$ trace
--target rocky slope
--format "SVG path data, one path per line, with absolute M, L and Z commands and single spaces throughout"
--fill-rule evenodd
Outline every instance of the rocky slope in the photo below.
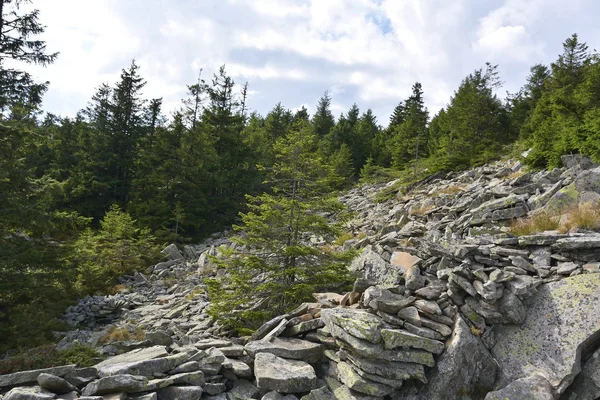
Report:
M 433 176 L 380 204 L 373 201 L 377 194 L 393 192 L 394 183 L 364 186 L 349 191 L 340 199 L 357 214 L 348 227 L 355 235 L 343 245 L 363 250 L 349 267 L 360 275 L 352 292 L 315 294 L 315 301 L 268 322 L 249 339 L 226 339 L 228 332 L 212 322 L 205 312 L 209 302 L 202 282 L 205 276 L 219 273 L 206 256 L 219 254 L 220 246 L 234 247 L 225 234 L 179 251 L 173 245 L 164 250 L 168 260 L 134 276 L 124 278 L 121 292 L 113 296 L 85 298 L 64 315 L 73 328 L 58 344 L 61 349 L 80 342 L 96 347 L 109 357 L 92 368 L 81 369 L 71 366 L 0 376 L 0 389 L 6 399 L 79 398 L 194 399 L 549 399 L 596 399 L 600 394 L 598 337 L 600 330 L 600 312 L 596 305 L 600 295 L 600 235 L 588 230 L 548 231 L 518 236 L 509 234 L 508 224 L 516 218 L 559 212 L 579 205 L 596 204 L 600 199 L 600 169 L 584 157 L 566 156 L 561 170 L 526 173 L 518 162 L 506 161 L 447 176 Z

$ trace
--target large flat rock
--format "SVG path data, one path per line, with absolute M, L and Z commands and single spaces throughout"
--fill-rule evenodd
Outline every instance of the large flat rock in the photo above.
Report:
M 0 387 L 14 386 L 22 384 L 31 383 L 36 382 L 40 374 L 46 373 L 47 374 L 51 374 L 60 377 L 73 373 L 75 371 L 76 365 L 69 365 L 35 370 L 23 371 L 4 375 L 0 375 Z
M 295 393 L 306 392 L 315 389 L 316 381 L 316 375 L 312 366 L 304 361 L 294 360 L 288 360 L 281 358 L 269 353 L 257 353 L 254 366 L 257 384 L 260 389 L 273 390 L 283 393 Z
M 502 387 L 517 379 L 537 374 L 543 375 L 560 394 L 564 391 L 580 371 L 580 357 L 582 349 L 595 340 L 600 333 L 600 308 L 598 304 L 600 297 L 600 274 L 584 274 L 540 286 L 537 294 L 532 298 L 524 323 L 520 325 L 507 325 L 499 327 L 496 333 L 498 339 L 491 351 L 502 371 Z
M 262 341 L 256 341 L 248 343 L 245 347 L 246 352 L 252 357 L 254 357 L 259 353 L 270 353 L 279 357 L 290 359 L 302 360 L 310 362 L 317 362 L 323 358 L 323 345 L 304 340 L 289 338 L 275 338 L 272 342 Z

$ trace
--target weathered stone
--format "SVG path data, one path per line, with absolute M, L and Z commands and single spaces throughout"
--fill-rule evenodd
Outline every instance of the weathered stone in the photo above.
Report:
M 381 400 L 381 397 L 376 397 L 359 393 L 350 389 L 345 385 L 341 383 L 336 379 L 332 377 L 326 377 L 327 386 L 330 388 L 336 400 Z
M 600 398 L 600 349 L 597 349 L 583 365 L 581 371 L 574 380 L 573 384 L 569 386 L 567 393 L 569 392 L 574 394 L 577 400 L 595 400 Z
M 226 358 L 220 350 L 216 348 L 212 348 L 195 355 L 193 360 L 198 361 L 200 370 L 209 375 L 215 375 L 219 373 L 224 362 L 225 362 Z
M 409 290 L 416 290 L 424 287 L 425 283 L 425 278 L 421 274 L 420 268 L 416 266 L 411 266 L 413 267 L 408 268 L 404 274 L 406 288 Z
M 564 262 L 558 264 L 558 267 L 556 272 L 561 275 L 569 275 L 575 271 L 579 268 L 579 265 L 575 263 L 571 262 Z
M 415 295 L 416 295 L 423 298 L 427 300 L 436 300 L 440 297 L 441 293 L 441 290 L 428 286 L 426 287 L 422 288 L 415 291 Z
M 313 330 L 323 327 L 325 324 L 320 318 L 316 318 L 309 321 L 302 322 L 296 325 L 288 327 L 283 331 L 282 336 L 294 336 Z
M 46 373 L 42 373 L 38 376 L 37 381 L 40 387 L 54 393 L 59 394 L 63 394 L 68 393 L 73 391 L 77 391 L 77 388 L 66 380 L 58 376 Z
M 190 360 L 190 353 L 185 352 L 170 356 L 157 358 L 149 360 L 125 363 L 113 364 L 97 367 L 99 376 L 104 377 L 114 375 L 131 375 L 152 376 L 157 373 L 164 373 Z
M 536 271 L 532 264 L 527 260 L 524 258 L 520 256 L 509 256 L 510 259 L 513 265 L 520 268 L 533 273 L 536 273 Z
M 199 386 L 170 386 L 160 390 L 158 393 L 158 400 L 199 400 L 204 390 Z
M 385 396 L 389 394 L 394 390 L 392 387 L 376 382 L 371 381 L 366 379 L 357 373 L 351 365 L 345 362 L 341 362 L 338 364 L 331 362 L 329 372 L 337 379 L 351 389 L 364 394 L 375 396 Z
M 238 396 L 234 399 L 245 399 L 254 398 L 258 397 L 260 390 L 253 384 L 249 381 L 244 379 L 240 379 L 235 381 L 233 387 L 229 392 L 230 395 Z
M 327 325 L 335 324 L 341 327 L 352 335 L 358 338 L 367 340 L 373 343 L 377 343 L 381 342 L 381 337 L 380 330 L 384 325 L 382 320 L 377 316 L 362 310 L 346 309 L 336 308 L 338 309 L 326 309 L 322 311 L 321 317 Z
M 588 341 L 594 339 L 600 330 L 600 308 L 596 306 L 600 296 L 600 276 L 596 274 L 584 274 L 543 285 L 531 300 L 531 304 L 524 322 L 520 326 L 508 325 L 498 327 L 497 334 L 498 339 L 492 351 L 502 370 L 505 382 L 510 382 L 516 379 L 539 373 L 543 374 L 560 394 L 566 389 L 580 370 L 579 353 Z
M 419 336 L 437 340 L 444 340 L 444 336 L 438 332 L 426 327 L 419 327 L 411 324 L 407 321 L 404 325 L 404 329 L 410 332 Z
M 276 326 L 261 339 L 263 341 L 270 341 L 274 338 L 279 336 L 283 334 L 283 333 L 287 327 L 289 321 L 286 319 L 282 319 L 277 326 Z
M 308 394 L 302 397 L 300 400 L 336 400 L 336 398 L 327 387 L 326 388 L 325 386 L 318 389 L 314 389 Z
M 454 330 L 446 345 L 446 349 L 440 356 L 437 364 L 428 375 L 430 381 L 419 394 L 421 399 L 436 400 L 459 399 L 466 395 L 474 397 L 491 389 L 494 384 L 497 369 L 495 361 L 480 339 L 471 333 L 470 328 L 462 318 L 458 317 L 455 323 Z
M 218 339 L 203 339 L 194 343 L 194 347 L 200 350 L 204 350 L 209 349 L 213 347 L 218 348 L 227 347 L 232 345 L 232 342 L 228 340 Z
M 385 349 L 395 349 L 399 347 L 407 347 L 421 349 L 437 354 L 441 354 L 444 348 L 444 343 L 439 341 L 421 337 L 404 330 L 384 329 L 381 332 L 385 345 Z
M 423 300 L 417 300 L 414 302 L 414 306 L 421 311 L 422 311 L 428 314 L 437 315 L 442 315 L 442 313 L 441 309 L 437 303 L 433 301 Z
M 161 357 L 169 356 L 167 350 L 165 346 L 155 346 L 141 349 L 136 349 L 126 353 L 110 358 L 99 363 L 94 367 L 99 368 L 112 365 L 132 363 L 136 362 L 149 360 Z
M 518 324 L 522 323 L 525 319 L 526 315 L 526 310 L 523 304 L 519 298 L 513 293 L 507 290 L 504 295 L 498 304 L 500 313 L 504 316 L 505 323 L 512 324 Z
M 581 250 L 596 249 L 600 248 L 600 236 L 585 236 L 581 237 L 571 237 L 563 238 L 558 240 L 551 246 L 553 250 L 558 251 L 568 251 Z
M 246 352 L 252 357 L 254 357 L 259 353 L 270 353 L 277 356 L 289 359 L 304 360 L 310 362 L 317 362 L 322 359 L 323 353 L 323 347 L 322 345 L 303 340 L 291 338 L 275 338 L 272 342 L 256 341 L 248 343 L 245 347 Z
M 372 280 L 381 284 L 395 284 L 398 280 L 402 272 L 401 268 L 390 264 L 384 260 L 381 256 L 369 247 L 367 247 L 361 254 L 361 255 L 353 260 L 350 266 L 350 271 L 363 271 L 365 279 Z
M 55 399 L 57 395 L 49 391 L 38 386 L 32 387 L 17 387 L 12 389 L 4 395 L 3 400 L 36 400 Z
M 43 373 L 51 374 L 60 377 L 73 373 L 75 370 L 76 365 L 68 365 L 66 366 L 55 367 L 49 368 L 18 372 L 4 375 L 0 375 L 0 387 L 14 386 L 24 384 L 36 382 L 39 375 Z
M 398 317 L 403 319 L 407 321 L 416 326 L 421 326 L 421 319 L 418 311 L 416 307 L 405 307 L 407 308 L 402 309 L 397 313 Z
M 289 317 L 286 315 L 281 315 L 270 320 L 265 323 L 257 330 L 253 334 L 250 339 L 250 341 L 254 341 L 262 339 L 271 331 L 277 326 L 279 325 L 282 320 Z M 307 303 L 302 304 L 307 305 Z M 308 308 L 306 305 L 306 310 Z
M 227 369 L 231 370 L 236 376 L 244 378 L 248 378 L 252 377 L 252 371 L 250 367 L 245 363 L 241 361 L 233 359 L 227 359 L 226 362 L 228 365 Z
M 110 393 L 122 392 L 131 393 L 146 391 L 148 389 L 149 379 L 143 376 L 136 376 L 128 374 L 123 374 L 119 375 L 116 375 L 104 377 L 90 383 L 85 387 L 82 393 L 85 396 L 98 395 L 102 395 Z
M 284 393 L 294 393 L 307 392 L 315 388 L 316 382 L 316 377 L 315 372 L 312 366 L 305 362 L 297 360 L 288 360 L 281 358 L 269 353 L 257 353 L 255 360 L 254 367 L 257 384 L 260 389 L 273 390 Z
M 449 280 L 455 283 L 456 284 L 463 290 L 472 296 L 475 297 L 477 296 L 477 293 L 473 286 L 468 280 L 463 277 L 459 275 L 454 273 L 450 273 L 450 275 Z
M 416 379 L 422 382 L 427 382 L 423 365 L 419 364 L 387 361 L 376 359 L 372 359 L 357 357 L 350 354 L 346 354 L 346 358 L 357 368 L 357 373 L 363 371 L 369 374 L 395 380 L 401 380 Z
M 412 304 L 416 299 L 416 298 L 412 296 L 406 297 L 398 295 L 392 293 L 387 290 L 383 290 L 380 297 L 375 300 L 376 305 L 377 305 L 376 309 L 390 314 L 396 314 L 400 310 Z
M 524 275 L 517 275 L 511 280 L 506 282 L 505 284 L 508 289 L 518 296 L 524 296 L 531 292 L 539 286 L 542 282 L 540 278 Z
M 555 398 L 552 389 L 552 387 L 544 377 L 539 375 L 534 375 L 529 377 L 519 379 L 512 382 L 507 386 L 500 390 L 491 392 L 486 395 L 485 400 L 510 400 L 514 399 L 523 400 L 554 400 Z

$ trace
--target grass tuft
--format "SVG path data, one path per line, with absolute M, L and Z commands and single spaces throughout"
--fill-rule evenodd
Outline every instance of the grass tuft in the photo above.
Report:
M 560 225 L 560 216 L 547 213 L 548 212 L 541 212 L 531 216 L 514 220 L 510 226 L 510 232 L 517 236 L 529 235 L 545 231 L 558 229 Z
M 590 203 L 585 203 L 587 204 L 580 205 L 569 210 L 566 217 L 566 221 L 562 224 L 559 230 L 563 233 L 579 229 L 590 230 L 594 231 L 600 229 L 600 213 L 598 209 Z
M 105 344 L 117 342 L 134 341 L 140 341 L 144 339 L 145 335 L 145 331 L 141 326 L 129 327 L 121 326 L 119 327 L 115 326 L 111 326 L 108 331 L 99 341 L 100 344 Z

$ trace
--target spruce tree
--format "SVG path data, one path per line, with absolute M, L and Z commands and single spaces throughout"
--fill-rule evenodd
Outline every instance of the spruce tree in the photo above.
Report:
M 314 131 L 318 137 L 322 138 L 329 134 L 331 130 L 335 125 L 335 121 L 333 115 L 331 111 L 331 97 L 327 91 L 326 91 L 319 101 L 314 115 L 312 120 L 313 126 Z
M 340 223 L 331 223 L 326 217 L 343 213 L 343 207 L 330 193 L 327 183 L 328 175 L 326 166 L 317 151 L 318 139 L 307 122 L 298 122 L 286 136 L 279 139 L 275 144 L 276 162 L 270 170 L 267 179 L 272 191 L 256 196 L 248 196 L 248 212 L 241 214 L 242 224 L 234 228 L 241 233 L 235 240 L 241 245 L 238 250 L 218 263 L 227 270 L 220 279 L 209 280 L 208 285 L 212 303 L 210 314 L 242 334 L 256 328 L 266 319 L 295 307 L 301 302 L 309 299 L 312 292 L 324 290 L 339 289 L 350 283 L 346 263 L 349 259 L 349 254 L 335 252 L 329 245 L 340 232 Z

